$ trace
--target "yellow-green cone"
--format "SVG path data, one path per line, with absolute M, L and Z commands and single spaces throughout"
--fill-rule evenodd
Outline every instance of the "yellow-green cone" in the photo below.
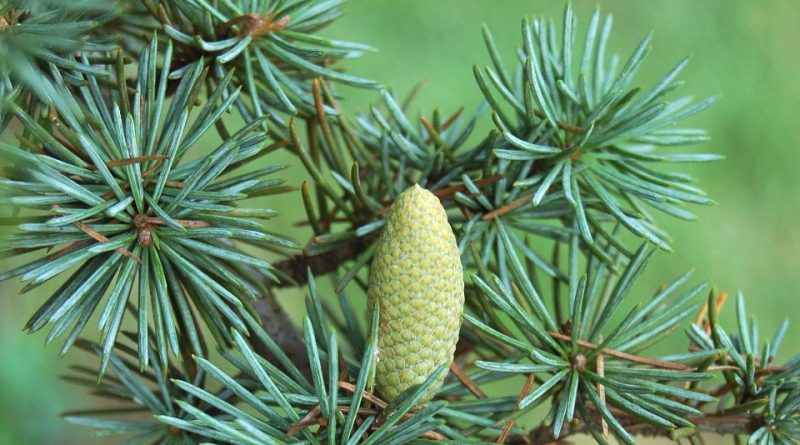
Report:
M 417 184 L 400 194 L 390 210 L 385 226 L 377 244 L 371 270 L 368 294 L 370 306 L 379 301 L 378 353 L 375 380 L 376 389 L 386 400 L 391 401 L 409 387 L 422 383 L 440 365 L 448 366 L 452 362 L 462 318 L 464 299 L 463 272 L 455 237 L 448 223 L 446 213 L 438 198 Z M 442 373 L 440 378 L 421 402 L 429 400 L 440 387 L 446 373 Z

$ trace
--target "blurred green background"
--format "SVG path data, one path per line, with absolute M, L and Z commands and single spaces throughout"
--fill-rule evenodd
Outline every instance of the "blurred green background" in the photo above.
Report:
M 722 99 L 694 119 L 689 124 L 708 129 L 713 139 L 702 148 L 724 154 L 727 160 L 690 170 L 719 205 L 693 209 L 701 218 L 693 223 L 662 220 L 674 237 L 675 253 L 659 255 L 643 283 L 650 289 L 692 267 L 698 280 L 707 278 L 720 288 L 745 291 L 750 311 L 758 317 L 762 332 L 769 336 L 784 317 L 800 318 L 797 301 L 800 290 L 800 233 L 797 222 L 800 217 L 800 111 L 800 2 L 793 0 L 751 1 L 747 0 L 709 1 L 683 0 L 633 1 L 599 1 L 603 11 L 615 14 L 612 49 L 626 57 L 644 34 L 655 29 L 653 48 L 638 78 L 639 85 L 654 82 L 686 54 L 694 55 L 682 78 L 688 82 L 680 91 L 701 98 L 716 93 Z M 480 93 L 473 81 L 471 65 L 489 63 L 480 34 L 481 23 L 488 24 L 508 61 L 519 40 L 519 25 L 522 15 L 544 15 L 560 21 L 563 3 L 558 1 L 504 0 L 351 0 L 345 4 L 346 15 L 324 34 L 367 43 L 380 51 L 347 64 L 351 72 L 381 81 L 403 96 L 421 79 L 430 81 L 416 104 L 427 113 L 439 106 L 446 115 L 464 104 L 469 111 L 480 102 Z M 45 334 L 25 335 L 20 328 L 46 296 L 41 293 L 18 296 L 19 284 L 13 282 L 0 285 L 0 445 L 100 443 L 91 431 L 63 423 L 57 416 L 60 411 L 94 404 L 87 395 L 57 378 L 68 364 L 87 358 L 79 353 L 62 360 L 57 358 L 57 347 L 43 348 Z M 348 91 L 347 109 L 360 111 L 375 98 L 374 93 Z M 581 37 L 596 2 L 576 2 Z M 305 176 L 299 168 L 282 175 L 297 186 Z M 293 206 L 294 197 L 280 199 L 279 208 Z M 800 327 L 791 327 L 787 339 L 797 338 Z M 277 219 L 288 231 L 293 218 Z M 787 340 L 785 349 L 798 346 Z

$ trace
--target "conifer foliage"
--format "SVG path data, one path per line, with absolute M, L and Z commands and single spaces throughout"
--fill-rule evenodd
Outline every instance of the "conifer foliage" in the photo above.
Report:
M 783 364 L 776 362 L 788 322 L 764 342 L 740 294 L 735 301 L 736 327 L 719 322 L 727 296 L 685 274 L 670 281 L 646 299 L 630 292 L 652 258 L 671 244 L 658 218 L 694 219 L 690 206 L 714 203 L 677 164 L 714 161 L 720 156 L 695 149 L 708 135 L 680 123 L 715 101 L 676 96 L 686 59 L 677 62 L 654 86 L 640 85 L 636 76 L 652 44 L 649 34 L 621 58 L 608 45 L 613 20 L 597 11 L 581 27 L 568 4 L 559 27 L 548 19 L 524 19 L 514 60 L 503 60 L 489 29 L 483 29 L 487 64 L 473 67 L 476 86 L 486 100 L 474 113 L 412 115 L 407 111 L 415 93 L 402 100 L 377 81 L 344 71 L 344 61 L 370 52 L 368 45 L 324 37 L 318 32 L 341 14 L 341 0 L 120 0 L 113 2 L 37 0 L 0 0 L 0 202 L 3 206 L 0 280 L 18 281 L 20 293 L 44 294 L 38 311 L 20 315 L 28 332 L 48 328 L 47 343 L 59 341 L 62 354 L 89 354 L 96 361 L 72 368 L 64 378 L 113 403 L 65 413 L 63 418 L 129 444 L 255 444 L 554 443 L 574 435 L 589 435 L 598 443 L 635 443 L 640 436 L 661 436 L 682 443 L 701 443 L 707 434 L 728 435 L 739 444 L 800 444 L 800 355 Z M 453 247 L 452 259 L 464 269 L 439 273 L 433 261 L 392 258 L 398 270 L 379 270 L 387 280 L 378 298 L 365 304 L 378 239 L 393 244 L 392 255 L 404 255 L 404 240 L 382 240 L 398 230 L 382 230 L 389 214 L 406 235 L 436 215 Z M 461 327 L 455 351 L 435 351 L 436 322 L 412 327 L 413 320 L 427 320 L 424 286 L 391 287 L 395 273 L 424 282 L 454 276 L 444 287 L 465 302 L 447 326 Z M 277 194 L 296 201 L 306 213 L 297 230 L 279 234 L 274 222 L 284 217 L 269 204 Z M 340 107 L 341 84 L 375 91 L 374 106 L 354 115 Z M 447 214 L 423 215 L 391 206 L 406 189 L 418 190 Z M 280 309 L 280 289 L 301 287 L 307 296 L 302 325 L 296 326 Z M 387 363 L 380 347 L 389 336 L 394 339 L 390 367 L 398 376 L 425 369 L 384 400 Z M 656 357 L 650 348 L 667 336 L 685 334 L 689 348 Z M 293 170 L 273 161 L 278 151 L 291 151 L 299 161 Z M 392 302 L 392 320 L 381 320 L 381 299 Z M 479 120 L 491 123 L 485 135 L 474 131 Z M 447 363 L 419 363 L 427 357 L 446 357 Z

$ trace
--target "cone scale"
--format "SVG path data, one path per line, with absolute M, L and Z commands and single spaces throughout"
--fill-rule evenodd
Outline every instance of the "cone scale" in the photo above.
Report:
M 405 390 L 424 381 L 440 365 L 448 366 L 452 362 L 462 318 L 464 299 L 463 270 L 455 237 L 448 222 L 446 213 L 438 198 L 415 184 L 399 195 L 389 212 L 382 234 L 378 240 L 372 265 L 368 290 L 368 300 L 371 308 L 379 301 L 378 354 L 375 375 L 375 389 L 389 402 Z M 420 403 L 429 400 L 441 386 L 446 373 L 442 373 Z

